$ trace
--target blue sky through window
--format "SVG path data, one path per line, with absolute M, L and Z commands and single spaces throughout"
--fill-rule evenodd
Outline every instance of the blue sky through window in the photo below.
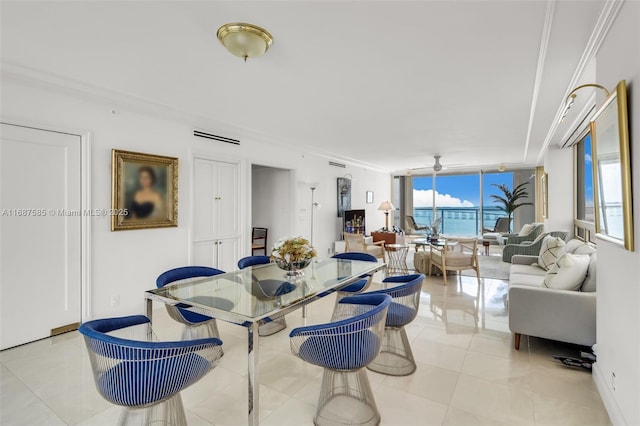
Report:
M 463 175 L 437 176 L 436 181 L 437 199 L 436 206 L 461 207 L 480 206 L 479 174 L 466 174 Z M 490 196 L 492 194 L 500 194 L 499 190 L 491 185 L 505 183 L 512 189 L 513 183 L 513 173 L 509 172 L 501 173 L 488 173 L 484 175 L 484 205 L 488 207 L 496 204 Z M 414 205 L 417 207 L 423 207 L 426 199 L 428 205 L 431 205 L 432 176 L 422 176 L 413 178 L 414 190 Z

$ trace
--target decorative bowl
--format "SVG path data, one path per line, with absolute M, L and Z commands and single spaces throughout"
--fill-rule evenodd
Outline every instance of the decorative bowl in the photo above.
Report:
M 284 260 L 279 258 L 275 258 L 275 262 L 279 268 L 287 272 L 285 275 L 286 278 L 297 278 L 305 275 L 302 270 L 310 265 L 312 259 L 307 259 L 302 261 L 294 262 L 288 262 Z

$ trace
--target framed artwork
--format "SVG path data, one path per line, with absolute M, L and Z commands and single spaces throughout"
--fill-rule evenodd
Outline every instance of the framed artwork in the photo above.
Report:
M 374 201 L 374 192 L 372 191 L 366 191 L 366 203 L 368 204 L 372 204 Z
M 543 218 L 549 218 L 548 209 L 548 175 L 545 171 L 540 178 L 540 188 L 541 194 L 542 210 L 542 214 Z
M 178 186 L 178 158 L 168 157 L 113 149 L 112 154 L 112 212 L 122 212 L 111 216 L 111 230 L 114 231 L 177 226 Z
M 593 142 L 592 149 L 593 158 L 595 229 L 598 237 L 621 245 L 630 251 L 634 251 L 634 238 L 632 204 L 631 167 L 626 83 L 623 79 L 617 86 L 615 91 L 595 114 L 590 123 L 590 128 Z
M 337 178 L 337 195 L 338 217 L 343 217 L 345 210 L 351 210 L 351 179 L 345 178 Z

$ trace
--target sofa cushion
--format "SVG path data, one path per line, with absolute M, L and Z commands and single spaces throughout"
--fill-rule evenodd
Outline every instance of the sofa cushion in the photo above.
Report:
M 510 276 L 510 280 L 509 285 L 517 285 L 537 287 L 544 287 L 544 281 L 545 275 L 534 275 L 513 273 Z
M 544 279 L 544 284 L 546 287 L 560 290 L 579 290 L 586 277 L 590 259 L 590 255 L 577 255 L 569 253 L 564 253 L 548 271 Z
M 573 239 L 566 243 L 566 244 L 564 248 L 564 252 L 567 253 L 571 253 L 573 254 L 576 250 L 577 249 L 585 245 L 585 243 L 577 239 Z
M 547 272 L 536 264 L 528 265 L 517 264 L 513 264 L 510 268 L 510 274 L 524 274 L 528 275 L 545 276 Z
M 563 253 L 563 247 L 566 245 L 562 238 L 550 236 L 546 236 L 543 240 L 541 244 L 539 255 L 538 263 L 540 267 L 547 271 L 555 264 L 558 259 Z
M 588 266 L 587 276 L 582 285 L 581 291 L 586 292 L 596 292 L 596 274 L 597 254 L 595 251 L 590 257 L 589 268 Z
M 526 236 L 528 235 L 534 230 L 536 225 L 534 224 L 524 224 L 518 235 L 519 236 Z

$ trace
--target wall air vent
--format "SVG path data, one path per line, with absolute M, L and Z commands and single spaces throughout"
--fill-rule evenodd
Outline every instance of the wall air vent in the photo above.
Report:
M 240 140 L 225 137 L 216 135 L 202 130 L 194 129 L 192 134 L 197 137 L 205 138 L 235 145 L 240 145 Z
M 329 161 L 329 165 L 331 166 L 343 168 L 346 168 L 346 165 L 344 164 L 331 161 Z

